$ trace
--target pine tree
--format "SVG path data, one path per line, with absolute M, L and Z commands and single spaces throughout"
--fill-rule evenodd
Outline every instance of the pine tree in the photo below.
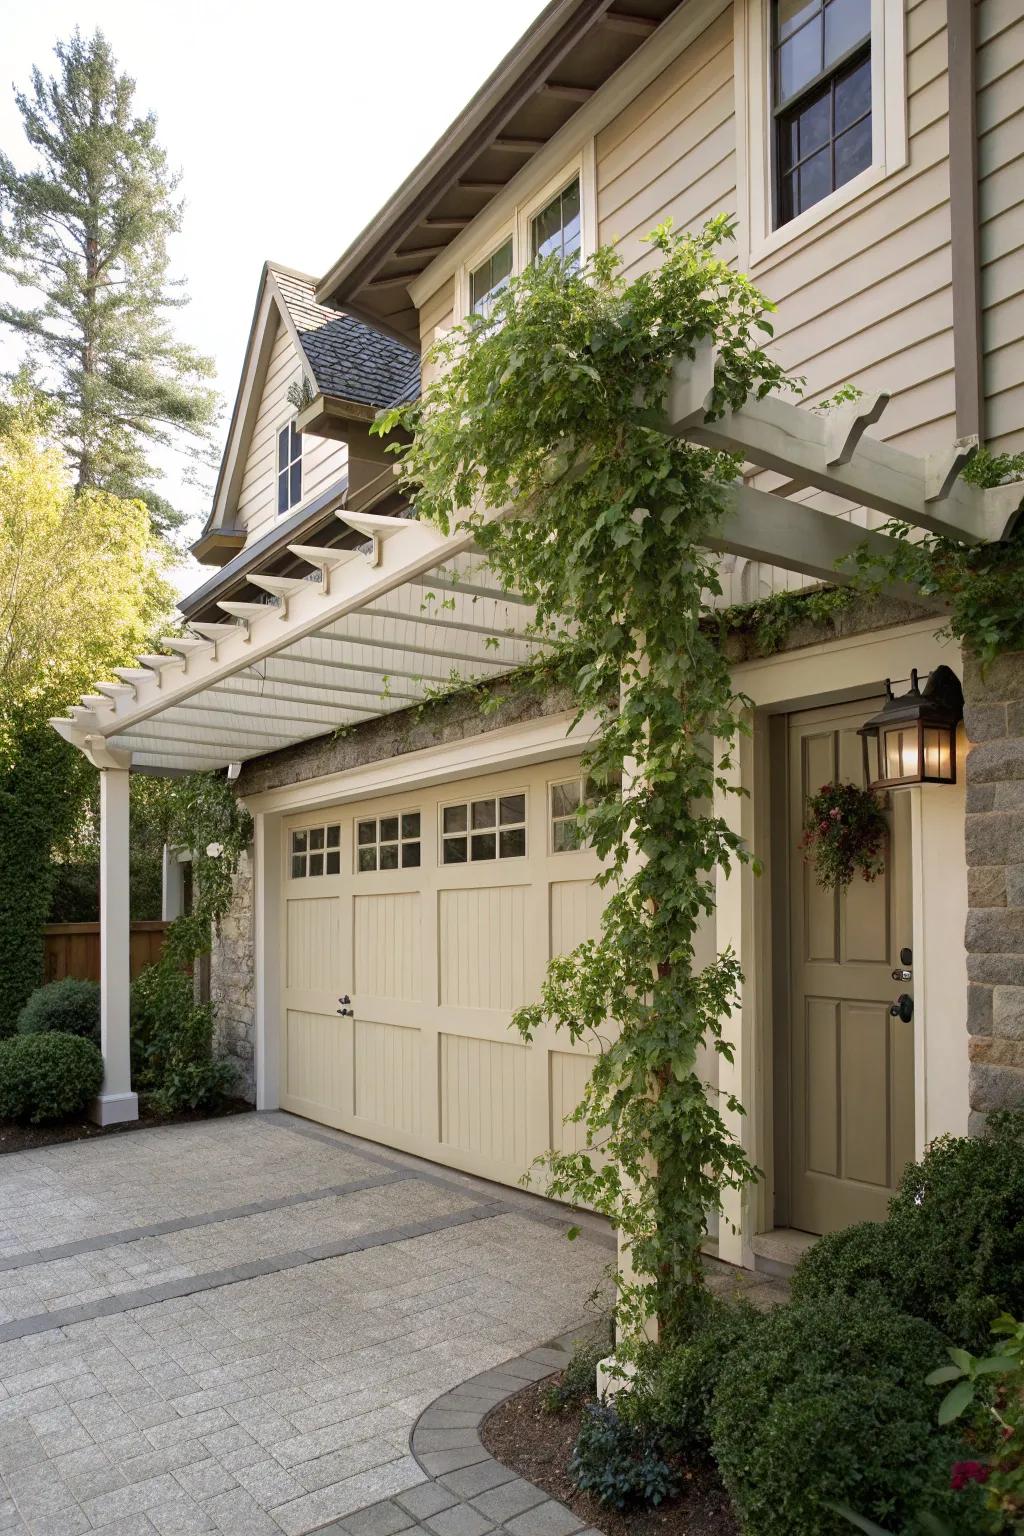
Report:
M 167 444 L 187 454 L 189 476 L 207 459 L 217 400 L 208 383 L 213 361 L 175 339 L 169 315 L 188 301 L 182 285 L 168 276 L 167 238 L 180 228 L 182 205 L 176 198 L 177 181 L 157 140 L 155 117 L 135 115 L 135 81 L 120 72 L 110 45 L 99 30 L 87 41 L 77 29 L 70 40 L 55 47 L 59 69 L 50 79 L 34 68 L 29 93 L 15 92 L 28 142 L 37 155 L 34 168 L 21 172 L 0 152 L 0 271 L 33 296 L 28 308 L 0 299 L 0 322 L 21 335 L 42 386 L 55 402 L 57 422 L 79 489 L 94 488 L 146 500 L 155 526 L 164 531 L 182 518 L 153 487 L 161 473 L 154 459 Z

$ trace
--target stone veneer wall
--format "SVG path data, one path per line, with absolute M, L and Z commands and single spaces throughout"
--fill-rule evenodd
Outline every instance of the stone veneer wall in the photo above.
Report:
M 967 946 L 971 1129 L 979 1132 L 989 1111 L 1024 1106 L 1024 652 L 1001 657 L 983 674 L 977 663 L 968 659 L 965 666 L 965 725 L 971 748 L 967 757 L 966 844 L 968 876 Z
M 209 966 L 209 994 L 215 1010 L 215 1047 L 237 1066 L 239 1095 L 251 1102 L 255 1101 L 254 866 L 251 854 L 244 853 L 233 880 L 232 901 L 214 936 Z

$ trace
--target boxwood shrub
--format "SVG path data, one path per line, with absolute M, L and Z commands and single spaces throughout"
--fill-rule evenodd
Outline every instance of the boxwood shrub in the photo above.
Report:
M 985 1137 L 944 1137 L 934 1142 L 922 1160 L 907 1167 L 885 1223 L 865 1223 L 822 1238 L 801 1260 L 792 1281 L 793 1297 L 798 1300 L 839 1296 L 884 1295 L 893 1306 L 927 1320 L 959 1344 L 985 1352 L 991 1320 L 1002 1311 L 1024 1316 L 1024 1113 L 994 1115 Z
M 81 1113 L 89 1101 L 99 1093 L 103 1079 L 103 1060 L 98 1046 L 90 1040 L 67 1033 L 44 1032 L 32 1034 L 19 1034 L 0 1042 L 0 1120 L 26 1121 L 32 1123 L 63 1119 Z
M 974 1489 L 950 1493 L 950 1468 L 965 1452 L 956 1425 L 942 1431 L 936 1424 L 937 1395 L 925 1382 L 926 1374 L 945 1359 L 945 1340 L 930 1324 L 894 1310 L 876 1295 L 862 1301 L 843 1296 L 790 1303 L 756 1319 L 742 1346 L 728 1354 L 720 1374 L 711 1411 L 712 1450 L 744 1531 L 761 1536 L 848 1536 L 851 1526 L 829 1507 L 833 1500 L 897 1533 L 910 1532 L 922 1510 L 948 1521 L 951 1533 L 980 1529 L 980 1505 Z
M 100 1042 L 100 988 L 96 981 L 68 977 L 45 985 L 33 992 L 17 1019 L 17 1032 L 23 1034 L 46 1032 L 65 1032 Z

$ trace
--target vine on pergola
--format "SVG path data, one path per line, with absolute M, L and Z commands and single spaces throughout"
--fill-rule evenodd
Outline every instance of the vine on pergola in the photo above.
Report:
M 743 1112 L 735 1098 L 710 1092 L 697 1067 L 703 1044 L 732 1059 L 724 1028 L 742 981 L 737 956 L 728 950 L 703 967 L 696 961 L 697 930 L 713 910 L 715 873 L 750 857 L 732 828 L 711 809 L 715 790 L 729 791 L 741 709 L 707 612 L 721 587 L 706 538 L 722 511 L 722 487 L 739 474 L 738 462 L 666 435 L 664 410 L 673 362 L 710 336 L 718 348 L 714 410 L 783 386 L 782 372 L 762 350 L 771 304 L 716 252 L 733 228 L 722 216 L 691 238 L 662 225 L 648 238 L 658 261 L 651 271 L 626 282 L 614 252 L 605 248 L 577 273 L 551 261 L 531 267 L 509 285 L 487 317 L 472 316 L 433 349 L 438 372 L 418 403 L 382 414 L 377 430 L 411 429 L 411 443 L 395 450 L 418 513 L 443 527 L 470 521 L 498 579 L 536 605 L 537 624 L 583 714 L 598 719 L 584 762 L 597 793 L 581 814 L 582 830 L 602 858 L 608 895 L 600 936 L 551 961 L 539 1003 L 517 1011 L 514 1024 L 529 1041 L 545 1019 L 599 1053 L 576 1119 L 586 1130 L 587 1149 L 546 1158 L 549 1193 L 605 1212 L 628 1244 L 635 1279 L 620 1277 L 619 1322 L 634 1335 L 651 1314 L 668 1323 L 691 1284 L 700 1282 L 700 1247 L 727 1190 L 740 1189 L 757 1175 L 722 1113 Z

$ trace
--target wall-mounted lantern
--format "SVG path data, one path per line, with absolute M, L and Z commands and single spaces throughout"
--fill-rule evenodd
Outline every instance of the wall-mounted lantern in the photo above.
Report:
M 910 691 L 894 697 L 890 680 L 886 680 L 886 701 L 881 711 L 865 722 L 857 732 L 862 737 L 866 783 L 873 789 L 890 789 L 929 783 L 952 784 L 956 782 L 956 729 L 963 716 L 963 693 L 958 677 L 949 667 L 942 665 L 930 674 L 923 690 L 919 688 L 917 669 L 912 671 Z

